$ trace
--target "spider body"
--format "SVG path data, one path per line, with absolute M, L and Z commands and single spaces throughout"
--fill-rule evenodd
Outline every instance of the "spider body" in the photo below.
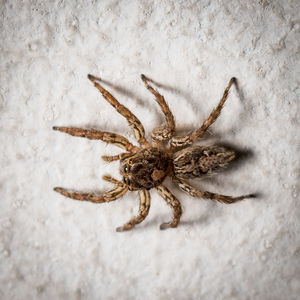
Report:
M 154 129 L 151 134 L 152 145 L 146 140 L 144 128 L 138 118 L 119 102 L 105 89 L 99 83 L 100 79 L 88 74 L 88 77 L 103 96 L 121 115 L 125 117 L 134 134 L 139 146 L 134 146 L 124 137 L 118 134 L 91 129 L 85 129 L 70 127 L 53 127 L 53 129 L 75 136 L 96 140 L 101 140 L 119 147 L 127 151 L 118 155 L 110 156 L 101 156 L 105 161 L 110 162 L 120 160 L 120 172 L 123 177 L 122 181 L 115 179 L 108 175 L 103 176 L 104 180 L 114 184 L 114 188 L 104 194 L 77 192 L 58 187 L 53 189 L 57 192 L 72 199 L 97 203 L 109 202 L 120 198 L 128 191 L 137 191 L 139 196 L 139 214 L 117 229 L 117 231 L 129 230 L 144 220 L 148 214 L 150 206 L 150 189 L 155 188 L 173 211 L 173 217 L 171 221 L 161 224 L 160 229 L 177 227 L 182 213 L 181 204 L 175 197 L 163 184 L 166 177 L 170 177 L 179 187 L 183 191 L 194 197 L 216 200 L 225 203 L 232 203 L 245 198 L 255 197 L 253 194 L 235 197 L 223 195 L 197 189 L 190 185 L 186 180 L 197 178 L 213 172 L 219 168 L 223 167 L 233 160 L 235 155 L 233 151 L 217 146 L 197 146 L 193 145 L 207 130 L 212 123 L 217 119 L 226 100 L 231 86 L 235 81 L 235 77 L 230 80 L 218 105 L 212 112 L 199 129 L 185 136 L 175 136 L 175 120 L 163 96 L 149 84 L 150 79 L 142 74 L 141 78 L 148 90 L 154 95 L 156 100 L 165 116 L 166 122 L 165 126 Z

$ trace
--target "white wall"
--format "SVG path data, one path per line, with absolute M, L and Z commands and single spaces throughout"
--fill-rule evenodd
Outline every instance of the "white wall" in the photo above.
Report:
M 278 299 L 296 299 L 300 293 L 299 192 L 299 39 L 299 6 L 297 0 L 279 1 L 111 1 L 11 1 L 1 1 L 0 60 L 0 149 L 0 299 Z M 100 178 L 107 173 L 119 178 L 118 163 L 107 164 L 100 159 L 101 155 L 119 153 L 119 149 L 104 143 L 77 138 L 52 131 L 52 125 L 76 126 L 117 132 L 133 140 L 133 136 L 125 120 L 108 105 L 86 77 L 89 72 L 106 80 L 106 87 L 142 121 L 148 134 L 164 120 L 157 104 L 140 80 L 140 73 L 145 74 L 160 84 L 159 90 L 165 97 L 175 115 L 179 133 L 198 128 L 219 100 L 230 78 L 238 77 L 239 89 L 233 88 L 221 116 L 211 128 L 211 133 L 201 143 L 225 143 L 246 153 L 238 163 L 216 176 L 193 183 L 202 189 L 235 196 L 248 193 L 258 193 L 259 197 L 228 206 L 201 199 L 194 199 L 181 192 L 170 181 L 165 183 L 181 201 L 184 211 L 181 223 L 177 229 L 159 231 L 159 224 L 171 218 L 171 211 L 155 191 L 151 192 L 152 204 L 148 218 L 133 230 L 125 233 L 115 233 L 115 228 L 128 221 L 138 210 L 137 194 L 133 192 L 115 202 L 99 205 L 73 201 L 53 192 L 53 186 L 60 186 L 86 191 L 95 190 L 102 192 L 112 188 Z

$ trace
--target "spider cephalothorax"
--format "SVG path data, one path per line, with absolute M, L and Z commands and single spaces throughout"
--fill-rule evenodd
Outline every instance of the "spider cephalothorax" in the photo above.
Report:
M 102 156 L 104 160 L 110 162 L 120 159 L 120 172 L 123 177 L 122 182 L 107 175 L 102 178 L 114 184 L 115 188 L 101 195 L 93 193 L 74 192 L 58 187 L 54 190 L 69 198 L 97 203 L 109 202 L 120 198 L 128 191 L 138 191 L 140 204 L 139 213 L 123 226 L 117 228 L 117 231 L 128 230 L 145 219 L 149 211 L 150 205 L 150 197 L 149 190 L 154 187 L 173 210 L 173 217 L 171 221 L 160 226 L 161 229 L 177 227 L 182 213 L 180 202 L 175 197 L 162 183 L 168 175 L 184 191 L 192 196 L 215 200 L 225 203 L 232 203 L 245 198 L 254 197 L 252 194 L 238 197 L 227 196 L 199 190 L 191 186 L 186 180 L 200 177 L 228 164 L 235 156 L 234 152 L 223 147 L 213 146 L 192 146 L 207 130 L 212 123 L 217 119 L 226 100 L 231 86 L 235 82 L 235 78 L 231 79 L 218 105 L 199 129 L 191 134 L 182 137 L 174 136 L 175 130 L 175 123 L 174 118 L 163 96 L 158 93 L 149 83 L 150 80 L 143 75 L 141 77 L 148 90 L 154 95 L 166 118 L 166 126 L 157 128 L 152 131 L 152 145 L 146 140 L 144 128 L 141 123 L 126 107 L 122 105 L 106 90 L 99 83 L 100 79 L 88 74 L 89 78 L 107 101 L 122 115 L 126 118 L 133 131 L 139 147 L 132 144 L 123 136 L 113 133 L 96 130 L 67 127 L 53 127 L 53 129 L 75 136 L 104 141 L 115 145 L 127 151 L 116 156 Z M 168 145 L 164 146 L 167 141 Z
M 123 176 L 123 182 L 128 185 L 129 190 L 137 190 L 144 189 L 148 190 L 157 186 L 161 184 L 164 180 L 168 173 L 169 168 L 170 164 L 170 159 L 168 155 L 157 148 L 151 147 L 141 150 L 131 157 L 127 158 L 121 160 L 120 168 L 120 172 Z

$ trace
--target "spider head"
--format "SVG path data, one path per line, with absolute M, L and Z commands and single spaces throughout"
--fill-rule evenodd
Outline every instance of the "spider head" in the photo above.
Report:
M 123 182 L 128 186 L 129 190 L 139 190 L 146 189 L 148 190 L 161 184 L 167 175 L 167 173 L 169 166 L 169 159 L 160 151 L 156 148 L 147 148 L 141 150 L 134 155 L 128 158 L 126 158 L 120 161 L 120 172 L 123 177 Z

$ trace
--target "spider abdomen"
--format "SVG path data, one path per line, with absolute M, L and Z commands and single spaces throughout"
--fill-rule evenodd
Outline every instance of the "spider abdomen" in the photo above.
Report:
M 173 158 L 173 163 L 175 176 L 179 178 L 186 179 L 196 178 L 211 173 L 217 169 L 224 166 L 234 159 L 235 156 L 234 152 L 223 147 L 213 146 L 192 146 L 179 151 L 174 153 Z

